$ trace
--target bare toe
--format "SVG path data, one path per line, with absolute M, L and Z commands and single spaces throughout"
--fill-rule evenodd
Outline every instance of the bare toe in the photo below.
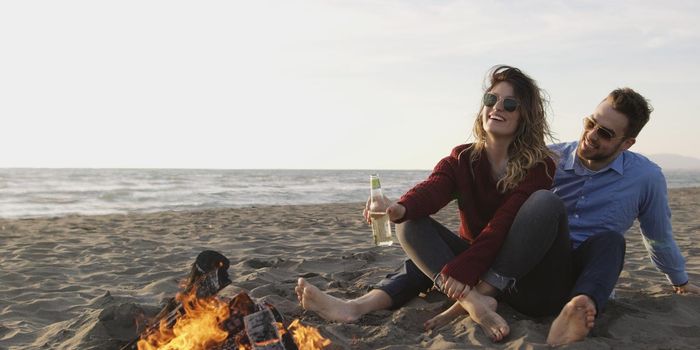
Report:
M 494 298 L 480 294 L 476 291 L 472 291 L 465 297 L 458 301 L 464 309 L 466 309 L 470 316 L 494 342 L 502 341 L 509 333 L 509 327 L 506 321 L 499 315 L 495 311 L 497 303 Z

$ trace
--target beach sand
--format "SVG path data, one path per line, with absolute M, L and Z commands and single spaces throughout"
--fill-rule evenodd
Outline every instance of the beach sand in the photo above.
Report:
M 271 302 L 289 319 L 300 318 L 304 324 L 318 327 L 323 335 L 332 340 L 331 349 L 401 349 L 414 348 L 447 349 L 472 348 L 527 349 L 543 348 L 551 318 L 535 319 L 524 316 L 505 305 L 499 305 L 499 311 L 511 326 L 511 333 L 502 343 L 493 344 L 469 318 L 461 317 L 436 332 L 424 333 L 422 323 L 451 304 L 435 292 L 398 310 L 374 312 L 351 324 L 330 323 L 300 308 L 293 289 L 299 276 L 336 296 L 351 299 L 365 293 L 376 282 L 399 266 L 404 256 L 401 246 L 377 247 L 372 246 L 370 229 L 361 217 L 362 203 L 344 204 L 262 207 L 181 212 L 27 219 L 0 219 L 0 349 L 117 349 L 135 334 L 133 315 L 143 312 L 150 316 L 158 310 L 163 299 L 173 296 L 198 253 L 206 249 L 218 250 L 231 260 L 230 274 L 235 288 L 248 290 L 252 296 Z M 567 347 L 574 349 L 696 349 L 700 343 L 700 296 L 674 295 L 664 276 L 652 266 L 635 225 L 627 235 L 627 260 L 616 289 L 616 299 L 611 302 L 587 340 Z M 694 239 L 700 228 L 700 188 L 670 190 L 670 201 L 676 238 L 684 255 L 692 281 L 700 282 L 700 242 Z M 458 227 L 456 208 L 451 204 L 435 216 L 453 231 Z

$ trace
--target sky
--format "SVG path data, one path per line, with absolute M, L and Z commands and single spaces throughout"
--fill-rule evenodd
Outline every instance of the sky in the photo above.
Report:
M 550 96 L 549 120 L 559 142 L 578 139 L 582 121 L 612 89 L 629 85 L 650 100 L 655 110 L 631 150 L 646 154 L 671 153 L 700 158 L 700 118 L 693 102 L 700 98 L 700 3 L 696 1 L 333 1 L 125 1 L 2 1 L 0 5 L 0 167 L 143 168 L 288 169 L 430 169 L 456 145 L 471 141 L 472 122 L 478 110 L 487 71 L 496 64 L 514 65 L 533 77 Z

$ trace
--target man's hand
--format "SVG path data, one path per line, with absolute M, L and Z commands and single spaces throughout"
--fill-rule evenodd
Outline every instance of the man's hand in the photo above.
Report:
M 673 287 L 676 294 L 682 294 L 680 295 L 689 294 L 696 294 L 696 295 L 700 294 L 700 287 L 697 286 L 689 282 L 685 284 L 686 285 L 676 287 L 676 286 Z
M 456 300 L 460 299 L 465 296 L 471 291 L 470 287 L 451 277 L 441 274 L 439 278 L 442 280 L 442 292 L 450 298 Z

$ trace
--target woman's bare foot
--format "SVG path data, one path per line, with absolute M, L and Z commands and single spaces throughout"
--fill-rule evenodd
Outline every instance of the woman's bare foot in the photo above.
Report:
M 466 312 L 459 303 L 460 302 L 455 302 L 451 307 L 439 314 L 428 320 L 424 323 L 424 327 L 426 331 L 440 328 L 447 324 L 457 317 L 462 315 L 467 314 Z
M 594 302 L 587 295 L 577 295 L 567 303 L 552 324 L 547 339 L 547 343 L 551 346 L 556 346 L 563 345 L 583 340 L 588 334 L 594 325 L 596 310 Z
M 303 278 L 299 278 L 295 290 L 302 307 L 306 310 L 315 312 L 328 321 L 333 321 L 346 323 L 353 322 L 360 318 L 362 315 L 353 301 L 349 301 L 337 298 L 322 292 L 321 290 L 309 283 Z
M 482 295 L 477 290 L 473 290 L 464 297 L 458 300 L 459 304 L 466 310 L 474 321 L 479 324 L 486 334 L 495 342 L 503 340 L 509 333 L 509 327 L 506 321 L 494 311 L 496 310 L 497 302 L 493 297 Z

